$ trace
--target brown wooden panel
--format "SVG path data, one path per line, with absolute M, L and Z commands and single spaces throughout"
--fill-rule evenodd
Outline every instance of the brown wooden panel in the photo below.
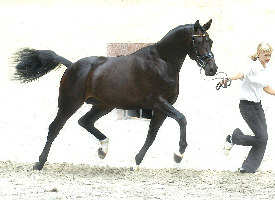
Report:
M 140 49 L 149 45 L 154 44 L 152 43 L 107 43 L 107 56 L 111 56 L 112 57 L 116 56 L 127 55 L 132 53 Z

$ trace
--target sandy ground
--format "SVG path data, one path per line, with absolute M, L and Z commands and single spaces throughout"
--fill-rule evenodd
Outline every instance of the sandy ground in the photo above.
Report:
M 224 199 L 245 199 L 249 200 L 254 199 L 275 199 L 275 188 L 274 173 L 268 172 L 253 175 L 233 173 L 229 171 L 201 170 L 185 169 L 187 170 L 170 169 L 142 169 L 137 172 L 133 172 L 126 168 L 102 167 L 92 167 L 88 165 L 52 164 L 45 166 L 44 170 L 40 171 L 33 171 L 30 164 L 24 164 L 8 162 L 0 162 L 0 181 L 2 191 L 0 195 L 0 199 L 22 199 L 26 200 L 39 199 L 99 199 L 103 200 L 116 199 L 138 200 L 151 199 L 171 200 L 184 199 L 196 200 L 205 199 L 217 200 Z
M 46 140 L 48 127 L 56 115 L 59 81 L 64 71 L 65 66 L 48 74 L 37 81 L 23 85 L 10 80 L 13 71 L 9 57 L 19 48 L 28 47 L 39 49 L 50 49 L 73 61 L 92 55 L 106 55 L 106 44 L 114 42 L 157 42 L 171 29 L 181 24 L 194 23 L 198 18 L 203 24 L 212 18 L 213 23 L 209 32 L 211 38 L 214 42 L 213 51 L 219 69 L 228 73 L 234 73 L 249 62 L 247 56 L 252 53 L 259 42 L 268 41 L 274 46 L 275 9 L 272 1 L 266 0 L 261 3 L 255 0 L 197 1 L 179 1 L 175 0 L 159 1 L 150 0 L 128 1 L 87 1 L 83 0 L 73 1 L 37 1 L 27 0 L 9 1 L 1 0 L 0 5 L 0 92 L 0 199 L 184 199 L 248 199 L 274 199 L 275 161 L 275 134 L 274 97 L 264 95 L 263 102 L 268 125 L 269 139 L 265 156 L 259 173 L 254 175 L 240 175 L 237 171 L 250 148 L 234 147 L 229 156 L 225 157 L 222 150 L 225 136 L 237 127 L 249 134 L 250 130 L 244 123 L 238 111 L 238 83 L 233 83 L 230 88 L 218 91 L 214 90 L 217 81 L 207 81 L 202 78 L 196 63 L 186 58 L 180 76 L 180 95 L 174 106 L 186 116 L 188 122 L 187 133 L 188 146 L 183 161 L 179 164 L 175 164 L 172 158 L 173 153 L 178 150 L 179 130 L 178 124 L 173 119 L 167 119 L 161 128 L 155 142 L 147 153 L 142 163 L 140 172 L 132 172 L 128 169 L 134 165 L 134 158 L 144 143 L 149 124 L 149 120 L 118 120 L 115 111 L 99 120 L 96 126 L 110 138 L 109 153 L 103 161 L 97 157 L 98 142 L 77 124 L 77 120 L 91 108 L 85 104 L 67 123 L 53 144 L 46 166 L 42 171 L 32 171 L 32 165 L 38 159 Z M 274 78 L 271 84 L 275 87 Z

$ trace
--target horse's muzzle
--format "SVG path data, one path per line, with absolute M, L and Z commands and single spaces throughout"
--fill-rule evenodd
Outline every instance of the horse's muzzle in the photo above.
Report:
M 209 59 L 204 68 L 205 72 L 205 75 L 208 76 L 214 76 L 217 72 L 218 67 L 217 66 L 214 59 L 212 58 L 213 59 Z

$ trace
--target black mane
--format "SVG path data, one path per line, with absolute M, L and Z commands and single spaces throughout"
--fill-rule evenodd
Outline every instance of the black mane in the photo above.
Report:
M 185 25 L 180 25 L 169 31 L 158 43 L 163 42 L 165 40 L 166 40 L 171 37 L 171 36 L 179 31 L 184 30 L 182 29 L 186 30 L 186 29 L 190 30 L 194 30 L 194 24 L 187 24 Z
M 181 25 L 169 31 L 160 41 L 155 44 L 156 48 L 159 53 L 161 58 L 166 61 L 179 68 L 181 67 L 183 62 L 185 59 L 186 55 L 187 55 L 191 45 L 191 36 L 193 32 L 194 28 L 194 25 L 190 24 L 186 24 L 188 25 Z

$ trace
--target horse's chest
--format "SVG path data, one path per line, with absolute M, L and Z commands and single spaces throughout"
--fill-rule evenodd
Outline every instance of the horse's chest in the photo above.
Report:
M 179 83 L 177 78 L 171 78 L 167 77 L 163 79 L 162 84 L 161 91 L 161 95 L 167 99 L 170 102 L 176 101 L 179 91 Z

